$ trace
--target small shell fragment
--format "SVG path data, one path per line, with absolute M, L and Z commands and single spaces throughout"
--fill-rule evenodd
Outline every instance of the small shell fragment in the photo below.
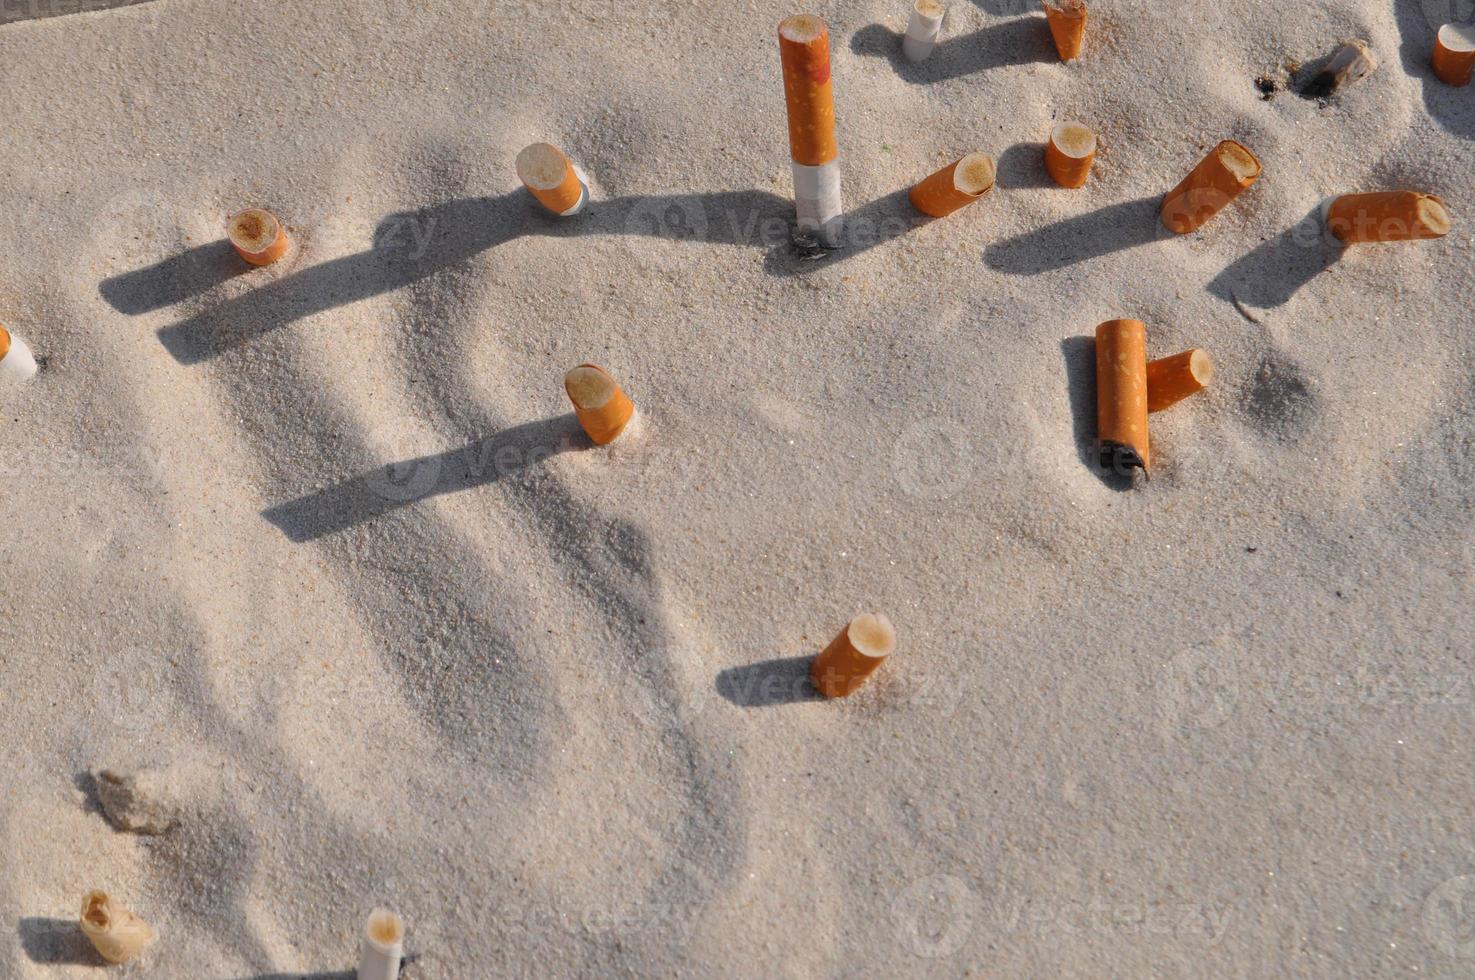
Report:
M 150 925 L 102 891 L 94 889 L 83 897 L 80 918 L 80 928 L 103 958 L 113 964 L 120 964 L 137 956 L 155 935 Z

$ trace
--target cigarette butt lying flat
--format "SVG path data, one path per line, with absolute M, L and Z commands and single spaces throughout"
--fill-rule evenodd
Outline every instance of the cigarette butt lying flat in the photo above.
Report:
M 1096 331 L 1097 390 L 1098 398 L 1098 428 L 1100 443 L 1100 464 L 1105 468 L 1131 467 L 1150 468 L 1150 459 L 1147 420 L 1148 410 L 1145 344 L 1145 325 L 1139 320 L 1119 319 L 1100 324 Z
M 32 352 L 24 340 L 8 332 L 4 327 L 0 327 L 0 378 L 15 382 L 27 381 L 37 373 L 37 365 Z
M 895 649 L 896 639 L 894 628 L 888 618 L 881 614 L 862 614 L 851 621 L 811 664 L 810 675 L 814 686 L 827 698 L 845 697 L 857 690 Z
M 399 976 L 403 954 L 404 925 L 400 916 L 386 909 L 377 908 L 368 917 L 361 947 L 361 958 L 356 980 L 395 980 Z
M 255 266 L 263 266 L 278 261 L 287 251 L 290 243 L 284 227 L 276 217 L 264 209 L 250 208 L 234 214 L 228 219 L 227 232 L 229 240 L 242 259 Z
M 1343 43 L 1333 52 L 1327 63 L 1305 87 L 1302 94 L 1313 97 L 1329 97 L 1344 87 L 1369 75 L 1378 65 L 1376 58 L 1364 42 L 1357 40 L 1352 40 Z
M 1448 233 L 1452 225 L 1451 217 L 1442 199 L 1433 195 L 1409 191 L 1393 191 L 1341 196 L 1331 202 L 1326 212 L 1326 224 L 1329 231 L 1345 244 L 1404 241 L 1438 238 Z
M 580 423 L 592 441 L 598 445 L 609 444 L 621 434 L 635 411 L 633 404 L 610 375 L 603 368 L 590 364 L 583 364 L 567 373 L 565 380 L 565 387 Z
M 563 152 L 549 143 L 536 143 L 524 148 L 517 156 L 515 165 L 519 178 L 527 189 L 543 206 L 556 215 L 571 216 L 580 212 L 588 200 L 588 190 L 573 164 Z
M 1045 166 L 1050 177 L 1062 187 L 1077 188 L 1086 184 L 1096 151 L 1096 136 L 1090 129 L 1078 122 L 1062 122 L 1053 129 L 1045 149 Z
M 911 202 L 918 211 L 933 217 L 943 217 L 975 201 L 992 189 L 995 183 L 996 168 L 993 158 L 987 154 L 976 153 L 965 156 L 929 176 L 912 188 L 909 195 Z
M 920 62 L 928 58 L 932 53 L 939 37 L 946 11 L 945 5 L 937 0 L 915 0 L 902 44 L 903 54 L 911 62 Z
M 1452 86 L 1464 86 L 1470 83 L 1475 67 L 1475 24 L 1448 23 L 1442 26 L 1437 34 L 1431 60 L 1432 67 L 1438 79 Z
M 1182 234 L 1197 230 L 1255 181 L 1263 171 L 1260 162 L 1250 150 L 1233 140 L 1225 140 L 1217 145 L 1182 182 L 1165 196 L 1161 209 L 1162 223 L 1171 231 Z
M 1084 0 L 1043 0 L 1048 25 L 1061 60 L 1068 61 L 1077 58 L 1081 52 L 1087 17 L 1087 6 Z
M 154 935 L 153 927 L 102 891 L 93 890 L 83 897 L 79 927 L 104 959 L 113 964 L 123 963 L 137 956 Z
M 1193 349 L 1149 362 L 1146 366 L 1147 412 L 1160 411 L 1205 388 L 1212 381 L 1213 371 L 1212 362 L 1207 352 L 1200 349 Z
M 839 246 L 843 233 L 843 222 L 828 29 L 822 18 L 801 13 L 787 18 L 779 24 L 779 43 L 786 100 L 798 230 L 815 235 L 827 246 Z

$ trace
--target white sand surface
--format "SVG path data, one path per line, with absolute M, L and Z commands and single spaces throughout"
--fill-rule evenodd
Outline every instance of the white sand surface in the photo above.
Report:
M 1475 90 L 1442 87 L 1426 65 L 1443 0 L 1096 2 L 1082 60 L 1061 65 L 1037 7 L 1014 0 L 954 0 L 938 51 L 920 66 L 901 60 L 902 0 L 814 4 L 830 24 L 851 248 L 811 264 L 789 250 L 789 161 L 774 28 L 793 8 L 768 0 L 705 4 L 625 0 L 159 0 L 84 13 L 0 18 L 4 111 L 0 318 L 45 360 L 34 383 L 0 390 L 0 745 L 0 976 L 101 976 L 74 924 L 83 892 L 103 887 L 157 927 L 158 940 L 121 975 L 180 978 L 337 977 L 354 968 L 362 919 L 379 904 L 405 916 L 411 976 L 1469 976 L 1475 968 L 1475 683 L 1475 274 Z M 1093 328 L 1116 316 L 1143 319 L 1152 356 L 1202 346 L 1218 368 L 1212 388 L 1151 420 L 1156 472 L 1130 492 L 1094 467 Z M 1291 230 L 1330 194 L 1404 188 L 1442 195 L 1456 222 L 1445 240 L 1334 251 Z M 1266 167 L 1258 183 L 1197 234 L 1174 238 L 1157 224 L 1157 200 L 1225 137 L 1250 145 Z M 855 614 L 872 609 L 896 623 L 899 651 L 856 696 L 826 704 L 804 686 L 808 660 Z M 640 407 L 640 431 L 593 450 L 569 414 L 562 374 L 585 360 L 607 366 Z M 1329 102 L 1259 93 L 1254 79 L 1364 38 L 1382 67 Z M 999 158 L 996 190 L 948 219 L 922 223 L 904 199 L 909 184 L 971 150 Z M 587 170 L 594 200 L 579 218 L 554 220 L 516 182 L 516 152 L 546 139 Z M 148 772 L 180 819 L 161 837 L 119 833 L 99 813 L 89 772 Z M 248 273 L 222 242 L 225 215 L 250 205 L 281 215 L 297 245 L 283 264 Z M 1083 190 L 1050 186 L 1040 156 L 1052 125 L 1071 118 L 1096 129 L 1101 153 Z

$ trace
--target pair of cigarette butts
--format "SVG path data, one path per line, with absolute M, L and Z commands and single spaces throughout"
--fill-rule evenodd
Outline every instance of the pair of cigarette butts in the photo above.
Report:
M 1435 195 L 1411 191 L 1386 191 L 1339 196 L 1329 201 L 1323 209 L 1326 229 L 1343 244 L 1406 241 L 1438 238 L 1448 233 L 1453 223 L 1444 201 Z M 1259 178 L 1263 167 L 1251 150 L 1231 139 L 1218 144 L 1182 181 L 1164 197 L 1160 212 L 1163 225 L 1175 233 L 1184 234 L 1198 230 Z
M 81 930 L 101 956 L 110 964 L 122 964 L 138 956 L 155 936 L 153 927 L 104 891 L 94 890 L 84 895 L 79 922 Z M 358 980 L 395 980 L 399 976 L 403 954 L 404 925 L 400 916 L 388 910 L 377 907 L 369 916 L 366 923 L 360 953 L 360 963 L 357 974 Z
M 1136 467 L 1150 471 L 1151 460 L 1147 414 L 1165 409 L 1206 387 L 1213 377 L 1213 366 L 1207 352 L 1196 348 L 1150 362 L 1146 359 L 1146 327 L 1141 320 L 1119 319 L 1100 324 L 1095 333 L 1100 465 L 1113 469 Z
M 912 204 L 919 211 L 932 217 L 944 217 L 977 200 L 994 187 L 996 178 L 996 164 L 991 156 L 980 152 L 965 156 L 929 176 L 912 188 L 909 195 Z M 1090 129 L 1079 123 L 1067 122 L 1055 126 L 1045 150 L 1045 167 L 1052 179 L 1063 187 L 1077 188 L 1085 185 L 1096 151 L 1096 137 Z
M 1083 0 L 1043 0 L 1048 26 L 1062 62 L 1078 58 L 1082 47 L 1087 17 L 1087 7 Z M 908 60 L 915 63 L 926 60 L 932 53 L 940 36 L 947 7 L 938 0 L 914 0 L 906 31 L 902 39 L 902 52 Z

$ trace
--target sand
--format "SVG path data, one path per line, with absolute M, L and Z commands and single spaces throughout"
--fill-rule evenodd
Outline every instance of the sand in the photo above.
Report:
M 831 25 L 850 248 L 818 263 L 796 259 L 775 26 L 792 8 L 765 0 L 736 4 L 157 0 L 0 26 L 6 97 L 0 317 L 46 361 L 34 383 L 0 390 L 0 647 L 8 681 L 0 695 L 1 976 L 100 976 L 74 925 L 83 893 L 102 887 L 155 926 L 159 937 L 128 975 L 192 978 L 339 976 L 354 968 L 363 918 L 380 904 L 404 915 L 413 976 L 1467 976 L 1472 968 L 1475 487 L 1473 92 L 1440 86 L 1426 65 L 1441 2 L 1097 4 L 1081 62 L 1058 63 L 1041 12 L 1015 0 L 957 0 L 931 60 L 903 62 L 904 2 L 818 3 Z M 1218 368 L 1212 387 L 1153 419 L 1154 478 L 1129 490 L 1094 467 L 1093 328 L 1116 316 L 1143 319 L 1152 356 L 1203 346 Z M 1445 240 L 1334 251 L 1296 227 L 1329 195 L 1393 187 L 1440 194 L 1456 218 Z M 1254 148 L 1266 175 L 1197 235 L 1173 237 L 1156 222 L 1158 199 L 1225 137 Z M 896 623 L 898 652 L 856 696 L 827 704 L 805 686 L 807 663 L 852 615 L 874 609 Z M 640 407 L 639 431 L 592 449 L 569 414 L 562 374 L 584 360 L 607 366 Z M 515 154 L 539 139 L 556 143 L 588 172 L 593 199 L 585 215 L 557 222 L 517 185 Z M 907 210 L 908 185 L 970 150 L 998 157 L 998 186 L 974 206 L 929 224 Z M 1362 37 L 1382 66 L 1326 104 L 1254 83 Z M 117 831 L 101 811 L 92 772 L 143 773 L 177 823 L 158 837 Z M 222 241 L 225 215 L 254 204 L 282 216 L 298 246 L 283 264 L 247 273 Z M 1070 118 L 1098 132 L 1096 170 L 1080 191 L 1048 185 L 1040 155 L 1052 125 Z

